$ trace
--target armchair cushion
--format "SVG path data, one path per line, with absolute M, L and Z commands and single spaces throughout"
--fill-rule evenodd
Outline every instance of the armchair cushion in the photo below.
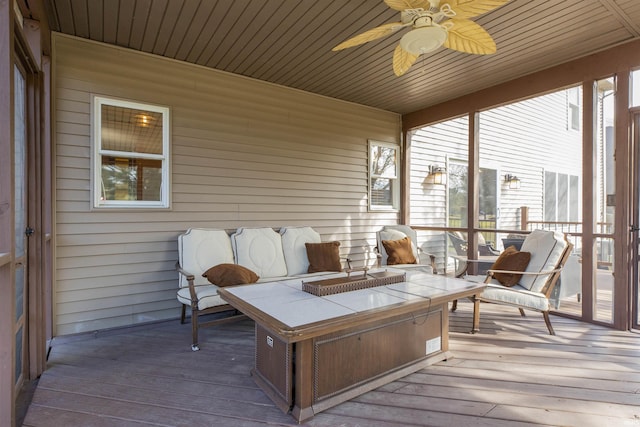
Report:
M 518 284 L 511 287 L 506 287 L 499 284 L 489 283 L 482 293 L 482 299 L 489 301 L 509 304 L 533 310 L 546 311 L 550 309 L 549 301 L 544 294 L 530 291 Z
M 387 265 L 412 264 L 416 264 L 417 260 L 413 251 L 411 239 L 407 235 L 404 238 L 396 240 L 381 240 L 387 255 Z
M 531 259 L 531 254 L 528 252 L 521 252 L 516 250 L 514 246 L 510 246 L 501 253 L 489 270 L 503 270 L 512 271 L 515 273 L 501 273 L 497 272 L 493 274 L 493 277 L 503 285 L 509 287 L 518 283 L 523 276 L 514 272 L 524 272 L 525 271 Z
M 305 245 L 309 262 L 308 273 L 312 273 L 324 271 L 342 271 L 342 265 L 340 259 L 339 250 L 340 242 L 336 241 L 330 241 L 332 242 L 312 243 L 305 243 Z
M 531 253 L 531 259 L 526 271 L 531 272 L 542 272 L 551 271 L 555 268 L 564 252 L 567 244 L 562 233 L 545 230 L 533 230 L 523 242 L 521 250 Z M 527 289 L 536 292 L 541 292 L 550 275 L 524 275 L 520 281 L 520 284 Z
M 201 275 L 207 278 L 209 282 L 219 287 L 224 287 L 258 282 L 259 278 L 254 272 L 247 268 L 236 264 L 219 264 L 210 268 Z

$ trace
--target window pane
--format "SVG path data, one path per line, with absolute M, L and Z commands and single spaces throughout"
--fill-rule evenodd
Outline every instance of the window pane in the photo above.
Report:
M 630 107 L 640 106 L 640 70 L 634 70 L 631 75 L 631 88 L 632 92 L 631 97 L 631 103 Z
M 449 198 L 448 221 L 447 225 L 451 227 L 463 227 L 467 225 L 468 217 L 467 211 L 468 207 L 468 168 L 466 164 L 460 164 L 452 162 L 449 165 L 449 174 L 448 179 L 449 189 L 448 194 Z
M 596 82 L 597 106 L 596 104 L 597 124 L 596 140 L 597 152 L 597 184 L 596 188 L 597 208 L 597 226 L 595 232 L 602 233 L 613 233 L 613 220 L 615 212 L 615 165 L 614 114 L 615 86 L 614 77 Z
M 575 222 L 579 222 L 579 211 L 580 207 L 579 200 L 580 195 L 579 194 L 580 189 L 579 184 L 579 176 L 570 176 L 569 201 L 569 221 Z
M 544 217 L 545 221 L 550 221 L 555 222 L 557 217 L 556 207 L 557 199 L 557 186 L 556 173 L 552 172 L 545 172 L 544 191 Z
M 594 280 L 593 292 L 594 296 L 593 301 L 593 307 L 594 319 L 608 323 L 613 323 L 613 312 L 614 290 L 613 282 L 614 278 L 614 272 L 613 268 L 614 262 L 614 240 L 607 238 L 598 238 L 595 242 L 597 259 Z
M 101 150 L 129 152 L 135 153 L 162 154 L 163 150 L 162 113 L 152 112 L 112 105 L 102 104 Z
M 497 212 L 497 171 L 493 169 L 480 168 L 479 173 L 480 177 L 479 184 L 479 224 L 480 228 L 496 228 Z
M 14 133 L 14 173 L 15 181 L 14 185 L 15 189 L 14 193 L 15 213 L 15 256 L 20 257 L 24 256 L 26 251 L 24 234 L 27 225 L 26 220 L 26 125 L 26 87 L 25 80 L 18 67 L 14 67 L 15 84 L 14 100 L 15 104 Z
M 130 158 L 119 158 L 107 156 L 102 156 L 102 193 L 101 200 L 128 201 L 161 201 L 162 170 L 162 161 Z
M 18 384 L 20 382 L 22 373 L 23 366 L 23 338 L 24 334 L 23 331 L 23 327 L 20 327 L 18 331 L 15 336 L 15 384 Z
M 395 144 L 369 141 L 369 168 L 370 172 L 369 191 L 369 208 L 381 210 L 393 210 L 398 208 L 399 202 L 399 171 L 398 158 L 399 146 Z
M 392 147 L 388 147 L 376 145 L 372 145 L 372 172 L 371 170 L 373 176 L 379 176 L 389 178 L 396 178 L 396 149 Z
M 564 222 L 568 221 L 568 175 L 564 174 L 558 174 L 557 178 L 558 190 L 557 217 L 558 222 Z

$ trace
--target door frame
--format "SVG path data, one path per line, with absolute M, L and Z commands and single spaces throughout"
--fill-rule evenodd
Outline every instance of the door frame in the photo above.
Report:
M 630 212 L 631 220 L 630 239 L 630 250 L 629 279 L 631 286 L 629 286 L 630 292 L 629 299 L 631 307 L 629 311 L 631 318 L 629 322 L 631 328 L 640 329 L 640 287 L 639 283 L 640 277 L 640 231 L 636 229 L 640 228 L 640 107 L 635 107 L 630 110 L 631 139 L 630 144 L 630 151 L 632 154 L 630 161 L 630 169 L 629 173 L 630 177 Z

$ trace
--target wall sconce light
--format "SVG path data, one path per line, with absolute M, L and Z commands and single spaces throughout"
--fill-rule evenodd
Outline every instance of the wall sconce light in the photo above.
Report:
M 445 167 L 434 165 L 429 166 L 429 171 L 423 182 L 425 184 L 446 185 L 447 181 L 447 175 Z
M 509 189 L 519 189 L 520 187 L 521 182 L 519 178 L 517 176 L 509 174 L 505 174 L 505 184 L 507 184 Z

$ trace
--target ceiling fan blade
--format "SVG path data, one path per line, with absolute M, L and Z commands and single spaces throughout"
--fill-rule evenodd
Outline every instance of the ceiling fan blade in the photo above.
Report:
M 393 33 L 404 26 L 401 22 L 395 22 L 382 25 L 355 36 L 341 43 L 333 48 L 332 51 L 336 51 L 355 46 L 380 38 L 384 37 Z
M 395 10 L 402 11 L 406 9 L 415 9 L 422 8 L 427 10 L 431 7 L 431 3 L 427 0 L 384 0 L 388 7 Z
M 488 32 L 479 25 L 472 21 L 464 19 L 454 19 L 447 21 L 454 25 L 448 31 L 448 37 L 444 44 L 444 47 L 462 52 L 474 54 L 491 54 L 496 52 L 496 46 L 495 42 Z
M 477 16 L 486 13 L 503 5 L 509 2 L 511 0 L 446 0 L 439 6 L 443 7 L 447 3 L 455 13 L 457 18 L 468 18 Z
M 401 76 L 414 64 L 417 59 L 419 55 L 408 52 L 399 45 L 395 49 L 393 59 L 393 69 L 396 76 Z

